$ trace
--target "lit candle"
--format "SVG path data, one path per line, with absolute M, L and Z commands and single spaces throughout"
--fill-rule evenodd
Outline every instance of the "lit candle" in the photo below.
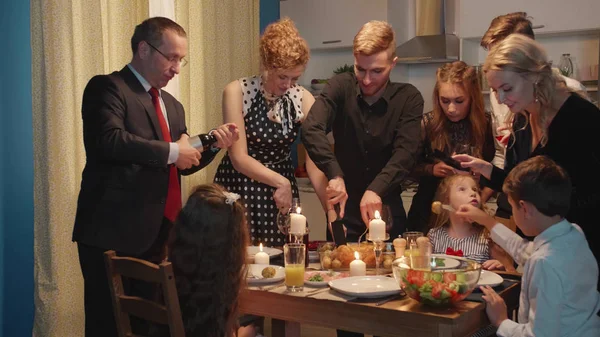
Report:
M 370 238 L 369 238 L 371 241 L 376 240 L 385 240 L 385 222 L 381 219 L 379 211 L 375 210 L 375 219 L 371 220 L 369 224 L 369 234 Z
M 359 258 L 359 254 L 356 250 L 354 253 L 355 257 L 355 260 L 351 262 L 349 266 L 350 268 L 350 276 L 365 276 L 366 274 L 366 263 Z
M 263 251 L 263 246 L 261 242 L 260 247 L 260 251 L 257 253 L 256 253 L 254 258 L 255 264 L 270 264 L 270 258 L 268 254 L 264 252 Z
M 290 216 L 290 233 L 293 234 L 297 234 L 301 235 L 305 234 L 306 230 L 306 218 L 305 216 L 301 214 L 301 209 L 299 206 L 296 210 L 296 213 L 291 213 Z

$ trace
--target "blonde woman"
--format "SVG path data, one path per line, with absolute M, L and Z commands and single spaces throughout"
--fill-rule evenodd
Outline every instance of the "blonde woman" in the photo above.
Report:
M 497 44 L 489 53 L 484 66 L 487 79 L 499 102 L 509 107 L 508 124 L 513 126 L 507 149 L 505 171 L 485 161 L 465 155 L 454 156 L 466 167 L 490 180 L 490 187 L 500 190 L 507 173 L 519 163 L 531 157 L 545 155 L 554 160 L 568 172 L 572 180 L 573 190 L 570 209 L 567 215 L 568 220 L 581 226 L 597 260 L 600 256 L 599 244 L 600 238 L 597 226 L 597 211 L 600 207 L 600 148 L 597 136 L 597 128 L 600 123 L 600 109 L 579 95 L 570 91 L 552 70 L 545 51 L 539 43 L 523 35 L 513 34 Z M 553 205 L 546 205 L 550 210 Z
M 223 94 L 223 114 L 225 122 L 237 124 L 240 132 L 240 139 L 231 146 L 219 166 L 214 180 L 230 191 L 241 195 L 246 209 L 252 243 L 281 246 L 285 243 L 284 236 L 277 231 L 276 216 L 280 209 L 286 211 L 290 208 L 293 197 L 298 198 L 298 192 L 290 153 L 292 144 L 296 138 L 301 124 L 305 119 L 314 101 L 313 96 L 301 86 L 297 85 L 297 81 L 304 71 L 309 58 L 309 50 L 306 42 L 299 34 L 293 22 L 286 17 L 267 26 L 260 40 L 261 75 L 236 80 L 227 85 Z

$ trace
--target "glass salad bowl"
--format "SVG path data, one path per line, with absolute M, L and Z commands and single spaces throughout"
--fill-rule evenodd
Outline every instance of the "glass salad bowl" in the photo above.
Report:
M 454 256 L 439 254 L 432 254 L 430 258 L 430 265 L 425 268 L 412 268 L 411 257 L 402 257 L 395 260 L 392 265 L 393 273 L 396 280 L 409 297 L 424 304 L 437 307 L 447 306 L 464 300 L 474 289 L 477 285 L 480 276 L 481 268 L 481 264 L 465 258 Z

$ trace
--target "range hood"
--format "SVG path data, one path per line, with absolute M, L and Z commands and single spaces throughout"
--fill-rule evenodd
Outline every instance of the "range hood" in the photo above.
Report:
M 459 48 L 460 42 L 458 36 L 451 34 L 445 34 L 445 9 L 443 0 L 416 0 L 416 18 L 415 37 L 397 47 L 396 52 L 398 59 L 398 63 L 443 63 L 455 61 L 459 59 Z

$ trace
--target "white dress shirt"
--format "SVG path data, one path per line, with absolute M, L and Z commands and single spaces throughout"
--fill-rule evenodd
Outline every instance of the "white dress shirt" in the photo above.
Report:
M 519 304 L 518 323 L 508 319 L 501 323 L 497 332 L 498 336 L 529 336 L 550 337 L 555 336 L 596 337 L 600 336 L 600 318 L 597 314 L 600 310 L 600 293 L 596 290 L 599 273 L 597 264 L 580 227 L 565 220 L 563 220 L 551 226 L 535 238 L 533 242 L 527 241 L 500 223 L 492 227 L 491 238 L 511 255 L 517 263 L 524 266 Z
M 179 145 L 174 142 L 170 142 L 169 147 L 168 164 L 171 164 L 177 161 L 179 154 Z M 128 64 L 129 69 L 130 69 L 142 85 L 150 97 L 149 91 L 152 87 L 144 77 L 136 71 L 132 65 Z M 169 121 L 167 111 L 164 102 L 162 98 L 162 91 L 158 87 L 159 99 L 162 113 L 168 128 L 170 131 Z

